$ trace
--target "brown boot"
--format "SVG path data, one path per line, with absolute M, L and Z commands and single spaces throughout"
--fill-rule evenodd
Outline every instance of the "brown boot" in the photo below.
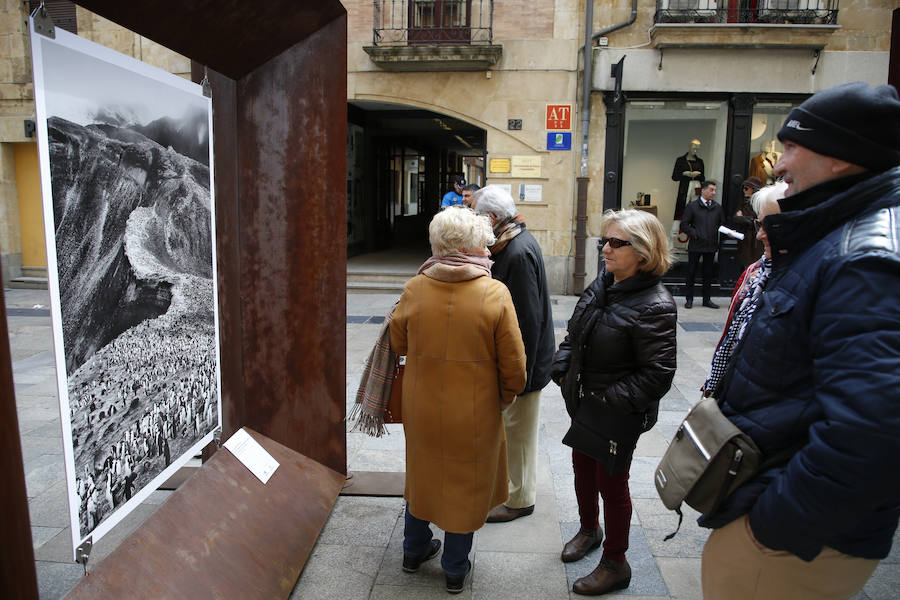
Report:
M 585 555 L 601 545 L 603 537 L 603 530 L 599 528 L 595 530 L 589 530 L 581 529 L 570 541 L 566 543 L 562 551 L 561 556 L 562 562 L 573 562 L 582 559 Z
M 627 561 L 618 562 L 603 558 L 598 565 L 590 574 L 575 581 L 573 587 L 575 593 L 583 595 L 600 595 L 612 591 L 626 588 L 630 585 L 631 575 L 631 569 Z

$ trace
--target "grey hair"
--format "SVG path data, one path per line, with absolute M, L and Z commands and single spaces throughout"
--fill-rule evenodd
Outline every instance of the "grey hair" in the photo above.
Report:
M 499 220 L 513 217 L 517 215 L 517 210 L 512 196 L 503 188 L 497 185 L 489 185 L 473 193 L 473 199 L 474 209 L 477 214 L 483 214 L 492 213 Z
M 779 181 L 774 184 L 768 185 L 755 192 L 750 199 L 750 205 L 756 215 L 760 215 L 765 206 L 771 203 L 775 203 L 784 198 L 788 185 L 784 181 Z M 780 206 L 779 208 L 777 212 L 780 212 Z
M 450 206 L 436 214 L 429 225 L 429 239 L 433 256 L 444 256 L 458 252 L 463 249 L 472 252 L 492 245 L 496 242 L 492 229 L 490 219 L 483 215 L 476 215 L 471 209 L 461 206 Z

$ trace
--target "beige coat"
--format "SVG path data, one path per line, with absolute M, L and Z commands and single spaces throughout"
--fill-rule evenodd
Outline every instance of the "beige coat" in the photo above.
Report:
M 526 384 L 526 359 L 514 307 L 508 290 L 502 283 L 483 276 L 452 283 L 418 275 L 406 284 L 390 324 L 392 350 L 407 356 L 403 387 L 402 411 L 406 441 L 406 485 L 404 494 L 415 517 L 432 522 L 445 531 L 464 533 L 475 531 L 483 525 L 490 510 L 508 499 L 506 443 L 501 408 L 511 403 Z

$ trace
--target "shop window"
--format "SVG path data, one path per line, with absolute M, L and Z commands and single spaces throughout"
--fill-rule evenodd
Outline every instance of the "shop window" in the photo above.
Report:
M 789 112 L 796 105 L 791 103 L 767 103 L 763 102 L 755 104 L 753 113 L 751 127 L 750 156 L 747 175 L 757 177 L 765 184 L 771 184 L 776 181 L 773 172 L 774 166 L 781 154 L 782 146 L 777 137 L 777 133 Z
M 678 227 L 684 206 L 698 197 L 700 182 L 705 179 L 717 181 L 719 190 L 717 200 L 721 201 L 726 145 L 728 113 L 727 103 L 720 101 L 653 100 L 629 102 L 626 108 L 625 137 L 622 174 L 622 207 L 649 211 L 657 216 L 670 234 L 670 241 L 679 259 L 686 260 L 686 236 L 679 234 Z M 690 177 L 685 175 L 685 171 L 699 173 Z

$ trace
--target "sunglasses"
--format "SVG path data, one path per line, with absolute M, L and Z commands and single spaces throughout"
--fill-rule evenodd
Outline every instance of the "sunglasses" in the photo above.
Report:
M 613 249 L 618 249 L 624 246 L 629 246 L 633 244 L 629 241 L 623 240 L 618 238 L 610 237 L 600 237 L 598 244 L 598 248 L 601 249 L 608 243 Z

